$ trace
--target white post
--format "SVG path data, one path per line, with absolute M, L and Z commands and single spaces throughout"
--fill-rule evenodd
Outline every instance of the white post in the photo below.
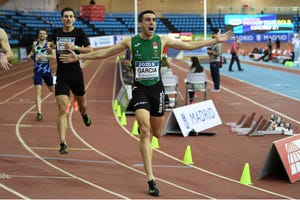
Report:
M 203 32 L 204 36 L 204 40 L 206 40 L 207 36 L 207 3 L 206 5 L 207 1 L 205 0 L 203 1 L 204 3 L 203 7 L 204 11 L 204 34 Z
M 139 0 L 134 0 L 134 8 L 135 22 L 135 34 L 139 33 L 138 32 L 138 18 L 137 20 L 138 14 L 138 5 L 137 1 Z

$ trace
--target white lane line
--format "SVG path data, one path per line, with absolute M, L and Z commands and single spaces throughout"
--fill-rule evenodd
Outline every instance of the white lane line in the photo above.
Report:
M 74 159 L 72 158 L 50 157 L 42 157 L 42 156 L 40 157 L 46 160 L 63 161 L 76 162 L 91 163 L 108 164 L 116 164 L 113 162 L 109 161 L 93 160 Z M 14 157 L 19 158 L 34 159 L 38 159 L 34 156 L 21 155 L 13 154 L 0 154 L 0 157 Z M 91 150 L 90 148 L 89 150 Z
M 56 128 L 56 126 L 52 125 L 39 125 L 33 124 L 35 125 L 31 124 L 20 124 L 19 127 L 26 128 L 38 127 L 39 128 Z M 14 126 L 17 124 L 0 124 L 0 126 Z
M 279 114 L 292 121 L 299 123 L 297 120 L 291 118 L 280 112 L 274 110 L 268 107 L 258 103 L 253 100 L 249 98 L 239 94 L 224 87 L 221 88 L 233 94 L 250 102 L 256 105 L 275 113 Z M 240 182 L 235 180 L 212 172 L 198 167 L 193 165 L 189 165 L 193 168 L 208 174 L 227 180 L 235 183 L 240 184 Z M 274 192 L 261 188 L 251 185 L 244 185 L 244 186 L 253 188 L 254 189 L 261 191 L 284 198 L 292 199 L 292 197 L 290 197 Z M 170 155 L 157 149 L 154 149 L 154 150 L 159 152 L 164 155 L 178 161 L 178 162 L 182 162 L 181 160 Z M 187 71 L 189 70 L 185 69 L 179 65 L 172 63 L 170 64 L 173 65 L 178 69 L 183 71 Z M 127 130 L 128 134 L 132 135 L 130 132 L 130 131 Z
M 239 94 L 233 91 L 223 87 L 221 88 L 229 92 L 230 93 L 235 95 L 245 100 L 249 101 L 249 102 L 265 109 L 266 110 L 267 110 L 273 113 L 274 114 L 280 115 L 286 119 L 287 119 L 294 122 L 295 123 L 299 124 L 300 126 L 300 121 L 299 121 L 295 119 L 290 117 L 283 113 L 275 110 L 267 106 L 261 104 L 249 98 Z
M 20 74 L 22 73 L 30 70 L 30 73 L 32 73 L 32 69 L 28 68 L 24 70 L 19 70 L 13 73 L 7 74 L 6 72 L 5 74 L 0 76 L 0 80 L 5 79 L 11 77 L 15 77 L 15 75 Z
M 129 132 L 131 131 L 125 130 L 123 126 L 121 126 L 129 135 L 136 139 L 136 137 L 132 136 L 133 135 Z M 177 160 L 180 162 L 182 162 L 182 161 L 176 158 L 174 159 Z M 20 143 L 22 143 L 26 145 L 24 142 L 24 141 Z M 164 182 L 164 180 L 160 179 L 160 180 Z M 38 159 L 38 157 L 40 156 L 36 155 Z M 139 173 L 143 173 L 144 174 L 143 172 L 139 172 Z M 114 89 L 115 91 L 115 87 L 114 85 Z M 168 157 L 171 155 L 167 155 Z M 170 183 L 171 185 L 174 183 Z M 33 154 L 35 155 L 34 151 Z M 118 120 L 117 117 L 116 120 Z M 17 136 L 20 137 L 20 136 L 21 135 Z M 157 150 L 156 150 L 156 151 L 160 152 Z M 113 100 L 112 103 L 113 105 Z M 212 197 L 207 197 L 210 198 Z M 56 168 L 55 166 L 54 168 Z M 200 167 L 199 169 L 201 169 Z M 114 96 L 113 97 L 114 99 Z
M 151 165 L 155 168 L 190 168 L 192 167 L 185 165 L 187 166 L 179 165 Z M 141 164 L 133 164 L 134 167 L 144 167 L 144 164 L 140 163 Z
M 6 103 L 9 104 L 14 104 L 18 105 L 19 104 L 23 105 L 30 104 L 30 105 L 35 103 L 35 100 L 27 98 L 28 99 L 20 99 L 22 98 L 19 99 L 15 101 L 11 101 Z M 54 104 L 54 103 L 56 104 L 55 100 L 50 100 L 48 101 L 44 101 L 43 104 Z M 29 113 L 37 113 L 33 111 L 32 111 Z
M 44 179 L 74 179 L 73 177 L 65 176 L 36 176 L 20 175 L 9 175 L 10 177 L 15 178 L 29 178 Z
M 11 176 L 5 173 L 0 173 L 0 179 L 11 179 Z
M 1 187 L 11 193 L 23 199 L 30 199 L 30 198 L 18 192 L 13 189 L 8 187 L 5 185 L 1 183 L 0 182 L 0 187 Z
M 76 131 L 73 125 L 72 120 L 72 114 L 73 110 L 71 110 L 71 114 L 69 116 L 69 124 L 70 128 L 73 133 L 80 141 L 100 155 L 114 162 L 123 167 L 131 170 L 138 173 L 143 175 L 146 176 L 145 172 L 138 170 L 117 160 L 102 152 L 95 148 L 82 138 L 79 135 Z M 215 199 L 216 198 L 207 195 L 190 189 L 176 184 L 160 178 L 156 180 L 160 180 L 160 181 L 175 187 L 191 193 L 202 197 L 203 198 Z M 114 79 L 113 90 L 112 99 L 114 99 L 115 95 L 116 82 L 117 78 L 117 70 L 115 67 L 115 74 Z M 125 132 L 129 132 L 124 127 L 120 125 L 120 122 L 119 124 Z M 95 77 L 96 76 L 93 76 L 88 84 L 89 85 Z M 117 116 L 114 114 L 116 121 L 119 121 Z M 112 109 L 113 107 L 113 100 L 112 102 Z M 102 62 L 101 65 L 102 67 L 102 64 L 105 62 Z M 116 63 L 116 67 L 118 67 L 117 65 Z
M 117 160 L 102 152 L 95 148 L 87 142 L 82 138 L 79 135 L 74 128 L 72 122 L 72 115 L 69 115 L 69 125 L 71 130 L 76 137 L 83 143 L 90 148 L 94 150 L 93 151 L 106 158 L 110 160 L 123 167 L 131 170 L 138 173 L 143 175 L 146 176 L 146 174 L 142 171 L 136 169 Z M 198 192 L 192 190 L 168 181 L 161 178 L 155 178 L 158 180 L 165 183 L 175 187 L 186 191 L 200 196 L 204 198 L 214 199 L 213 197 L 206 195 L 202 193 Z
M 42 150 L 58 150 L 61 148 L 55 147 L 30 147 L 31 149 Z M 78 151 L 91 151 L 91 149 L 85 148 L 68 148 L 69 150 Z
M 32 85 L 23 90 L 8 98 L 2 101 L 0 101 L 0 105 L 6 103 L 10 100 L 22 94 L 30 89 L 31 89 L 35 86 Z
M 39 155 L 29 147 L 23 139 L 21 135 L 20 128 L 19 124 L 20 125 L 22 121 L 25 117 L 35 106 L 34 104 L 33 106 L 23 113 L 16 123 L 16 127 L 15 129 L 16 135 L 19 141 L 25 149 L 37 158 L 49 166 L 57 170 L 58 171 L 84 183 L 98 189 L 111 194 L 119 198 L 128 199 L 130 198 L 114 192 L 98 185 L 91 182 L 73 174 L 53 164 L 49 162 Z M 43 100 L 48 98 L 52 93 L 49 93 Z M 101 67 L 98 67 L 96 72 L 94 73 L 97 74 Z
M 26 76 L 25 76 L 14 81 L 12 81 L 9 83 L 1 86 L 0 89 L 3 89 L 10 86 L 23 80 L 29 78 L 33 76 L 34 75 L 28 75 Z
M 244 185 L 240 184 L 240 182 L 236 180 L 220 175 L 204 169 L 193 165 L 186 165 L 192 168 L 207 174 L 229 181 L 246 187 L 250 187 L 256 190 L 257 190 L 270 194 L 281 197 L 282 198 L 292 199 L 294 198 L 290 197 L 274 192 L 267 190 L 265 190 L 265 189 L 250 185 Z M 181 159 L 179 159 L 169 154 L 158 149 L 152 149 L 155 151 L 171 159 L 180 162 L 178 163 L 183 163 Z M 136 140 L 139 141 L 139 139 L 132 134 L 132 133 L 119 123 L 120 127 L 130 136 Z M 156 179 L 166 183 L 170 183 L 160 178 L 156 178 Z M 117 121 L 118 119 L 115 115 L 116 119 Z M 211 198 L 213 197 L 208 197 Z
M 225 87 L 221 86 L 222 90 L 224 90 L 228 92 L 245 100 L 253 104 L 263 108 L 275 114 L 280 115 L 286 119 L 287 119 L 296 123 L 300 125 L 300 121 L 297 120 L 284 114 L 284 113 L 277 111 L 271 108 L 257 102 L 247 97 L 237 93 Z M 172 63 L 171 64 L 172 66 L 173 64 L 176 68 L 187 72 L 188 70 L 183 68 L 176 64 Z M 257 86 L 249 83 L 247 82 L 243 82 L 250 85 L 256 87 L 261 88 Z M 281 94 L 277 94 L 286 97 L 288 97 Z M 260 89 L 264 89 L 264 90 L 266 89 L 262 88 Z M 207 80 L 210 82 L 212 81 Z M 275 93 L 272 91 L 271 91 L 271 92 Z M 233 77 L 228 77 L 231 78 Z M 238 80 L 237 78 L 236 80 Z M 295 100 L 294 98 L 293 100 Z

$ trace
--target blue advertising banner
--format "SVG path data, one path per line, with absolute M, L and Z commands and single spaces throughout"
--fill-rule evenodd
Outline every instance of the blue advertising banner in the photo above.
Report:
M 235 34 L 235 38 L 236 37 L 242 42 L 267 42 L 269 37 L 273 41 L 275 41 L 279 36 L 280 41 L 283 42 L 291 42 L 294 36 L 294 34 L 290 34 L 286 33 L 287 34 Z M 228 42 L 232 42 L 234 39 L 233 37 L 233 39 Z
M 273 42 L 279 37 L 280 41 L 285 42 L 290 42 L 294 36 L 294 19 L 293 15 L 285 14 L 266 14 L 262 15 L 256 14 L 258 15 L 225 15 L 224 20 L 225 27 L 226 31 L 231 30 L 233 31 L 236 37 L 238 37 L 241 42 L 267 42 L 270 37 Z
M 262 15 L 225 15 L 224 22 L 225 28 L 228 30 L 232 30 L 236 34 L 281 34 L 294 33 L 294 19 L 293 15 L 273 14 L 266 14 Z

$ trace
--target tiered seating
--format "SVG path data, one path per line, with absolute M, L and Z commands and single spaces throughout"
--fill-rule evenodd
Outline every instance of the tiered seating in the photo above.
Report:
M 166 13 L 162 15 L 167 18 L 176 29 L 180 32 L 191 32 L 195 34 L 199 33 L 203 33 L 204 27 L 204 17 L 199 14 L 183 14 L 185 13 L 178 14 L 170 13 Z M 224 16 L 220 16 L 216 14 L 210 14 L 212 15 L 207 15 L 207 31 L 208 33 L 212 33 L 212 29 L 215 28 L 224 28 Z
M 179 31 L 177 32 L 187 32 L 198 33 L 203 32 L 203 28 L 204 24 L 203 21 L 203 17 L 202 20 L 199 14 L 181 14 L 167 13 L 162 15 L 168 19 L 171 24 Z
M 33 15 L 38 16 L 42 19 L 44 23 L 46 23 L 50 25 L 49 31 L 52 31 L 48 33 L 51 33 L 55 27 L 56 28 L 62 27 L 61 17 L 61 13 L 58 11 L 54 12 L 50 12 L 32 11 Z M 88 36 L 97 35 L 98 33 L 99 32 L 94 32 L 92 28 L 87 26 L 84 20 L 76 20 L 74 24 L 74 26 L 79 28 L 83 28 L 85 32 Z M 75 14 L 78 15 L 78 13 Z
M 209 14 L 206 16 L 208 17 L 206 18 L 211 20 L 211 27 L 214 28 L 222 28 L 220 29 L 225 30 L 224 19 L 224 14 Z
M 32 14 L 35 16 L 36 16 L 40 17 L 45 23 L 47 23 L 51 25 L 51 28 L 61 27 L 62 26 L 61 21 L 61 16 L 60 12 L 56 11 L 52 12 L 33 11 L 32 10 Z
M 89 21 L 89 24 L 93 25 L 98 31 L 102 31 L 106 34 L 104 35 L 113 35 L 126 34 L 130 34 L 130 33 L 127 28 L 125 24 L 123 24 L 114 17 L 110 15 L 106 14 L 105 15 L 105 20 L 103 21 Z
M 61 16 L 60 10 L 51 12 L 47 11 L 32 11 L 28 12 L 8 10 L 0 10 L 0 26 L 5 29 L 8 34 L 10 44 L 15 45 L 21 37 L 28 35 L 36 37 L 37 31 L 41 28 L 45 28 L 49 35 L 51 35 L 54 28 L 62 27 Z M 104 21 L 93 21 L 80 17 L 76 19 L 75 26 L 78 27 L 83 28 L 88 36 L 109 35 L 121 35 L 125 34 L 127 35 L 134 34 L 134 13 L 129 13 L 119 12 L 121 13 L 105 14 Z M 193 14 L 183 13 L 179 14 L 171 13 L 163 13 L 163 18 L 168 19 L 163 21 L 157 17 L 157 24 L 156 33 L 161 34 L 165 34 L 169 33 L 173 25 L 175 29 L 172 31 L 185 32 L 190 32 L 194 34 L 202 34 L 204 29 L 204 18 L 199 14 Z M 213 28 L 220 28 L 224 31 L 224 14 L 207 14 L 207 33 L 212 33 Z M 295 32 L 300 32 L 300 16 L 294 13 Z M 75 16 L 79 16 L 78 11 Z M 168 21 L 172 25 L 168 26 Z
M 0 10 L 0 25 L 6 32 L 8 36 L 9 42 L 12 46 L 15 46 L 19 44 L 19 39 L 20 33 L 19 29 L 21 25 L 14 22 L 14 21 L 11 17 L 16 15 L 15 11 L 7 10 Z

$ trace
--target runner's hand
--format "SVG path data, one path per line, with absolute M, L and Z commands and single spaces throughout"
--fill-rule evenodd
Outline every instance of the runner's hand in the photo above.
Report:
M 69 54 L 62 54 L 59 56 L 59 60 L 63 62 L 64 63 L 70 63 L 75 62 L 79 60 L 77 55 L 73 50 L 69 49 L 68 51 L 72 52 Z
M 222 42 L 226 42 L 226 41 L 231 39 L 234 35 L 233 31 L 231 30 L 227 31 L 225 34 L 221 34 L 221 29 L 219 29 L 219 31 L 217 35 L 216 36 L 216 40 L 218 43 Z
M 7 70 L 12 66 L 7 59 L 7 58 L 5 55 L 1 55 L 0 58 L 0 66 L 1 66 L 6 70 Z

